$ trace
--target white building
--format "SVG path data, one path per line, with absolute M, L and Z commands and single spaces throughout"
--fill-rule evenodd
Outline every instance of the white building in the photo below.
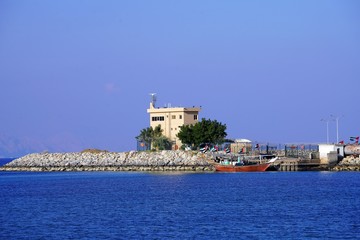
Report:
M 344 157 L 344 145 L 342 144 L 319 144 L 319 148 L 320 162 L 322 164 L 328 164 L 332 161 L 335 161 L 331 159 L 329 159 L 329 154 L 335 154 L 338 156 Z

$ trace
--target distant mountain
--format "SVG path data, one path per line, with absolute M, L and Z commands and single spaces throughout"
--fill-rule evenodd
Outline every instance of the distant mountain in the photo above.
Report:
M 65 134 L 55 136 L 49 139 L 45 139 L 44 141 L 40 141 L 32 138 L 26 137 L 18 138 L 5 135 L 0 133 L 0 158 L 9 157 L 19 157 L 31 153 L 38 152 L 46 152 L 44 151 L 52 152 L 70 152 L 79 151 L 83 149 L 81 143 L 73 137 L 69 135 Z
M 43 151 L 46 147 L 40 143 L 35 141 L 28 138 L 24 138 L 20 139 L 8 136 L 1 134 L 0 137 L 0 157 L 18 157 L 29 153 Z

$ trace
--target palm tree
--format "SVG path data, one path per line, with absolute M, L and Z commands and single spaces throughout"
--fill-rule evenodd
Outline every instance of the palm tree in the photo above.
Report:
M 160 125 L 159 125 L 154 128 L 150 127 L 143 129 L 140 131 L 140 135 L 135 138 L 140 142 L 143 142 L 145 145 L 147 150 L 150 150 L 152 146 L 153 147 L 158 150 L 165 150 L 171 149 L 171 144 L 170 140 L 166 137 L 162 135 L 163 130 L 162 130 Z
M 151 148 L 151 144 L 153 137 L 154 131 L 152 127 L 148 127 L 150 128 L 145 128 L 140 131 L 140 136 L 139 134 L 136 138 L 139 142 L 143 142 L 144 143 L 147 150 L 149 150 Z
M 153 147 L 158 150 L 171 150 L 172 145 L 169 139 L 166 137 L 162 135 L 160 136 L 155 138 L 153 142 Z
M 161 126 L 162 125 L 160 125 L 156 126 L 153 130 L 153 138 L 158 138 L 162 136 L 163 129 L 162 131 Z

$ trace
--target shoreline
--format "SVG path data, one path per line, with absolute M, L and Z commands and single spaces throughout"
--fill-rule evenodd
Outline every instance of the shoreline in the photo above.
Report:
M 144 152 L 86 152 L 64 153 L 37 153 L 29 154 L 14 160 L 0 167 L 0 171 L 128 171 L 153 172 L 168 171 L 211 172 L 216 171 L 211 163 L 212 159 L 210 155 L 197 152 L 175 151 L 170 151 Z
M 163 150 L 165 151 L 145 152 L 144 151 L 138 152 L 134 151 L 128 152 L 107 152 L 103 151 L 97 152 L 50 153 L 33 153 L 14 160 L 0 167 L 0 171 L 20 171 L 43 172 L 58 172 L 109 171 L 136 172 L 215 172 L 215 155 L 207 153 L 203 153 L 194 151 L 183 151 Z M 360 159 L 356 158 L 346 158 L 334 166 L 323 168 L 310 168 L 304 171 L 330 171 L 334 172 L 345 171 L 360 171 Z
M 112 171 L 117 172 L 115 171 L 128 172 L 213 172 L 216 170 L 211 166 L 182 166 L 177 166 L 86 166 L 62 167 L 58 166 L 48 167 L 28 167 L 24 166 L 12 167 L 4 166 L 6 167 L 0 167 L 0 171 L 21 171 L 42 172 L 82 172 L 86 171 L 90 172 L 99 171 Z

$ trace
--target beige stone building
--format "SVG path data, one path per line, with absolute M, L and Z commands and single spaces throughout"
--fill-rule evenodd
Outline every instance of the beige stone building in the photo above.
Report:
M 160 108 L 155 106 L 156 99 L 154 94 L 152 94 L 152 100 L 150 104 L 150 108 L 146 110 L 150 116 L 150 126 L 154 128 L 159 125 L 163 131 L 163 135 L 170 139 L 173 143 L 173 149 L 178 149 L 182 144 L 180 140 L 176 136 L 179 131 L 181 126 L 186 125 L 194 124 L 198 122 L 198 115 L 201 109 L 202 108 L 196 107 L 189 108 L 181 107 L 173 107 L 169 106 Z

